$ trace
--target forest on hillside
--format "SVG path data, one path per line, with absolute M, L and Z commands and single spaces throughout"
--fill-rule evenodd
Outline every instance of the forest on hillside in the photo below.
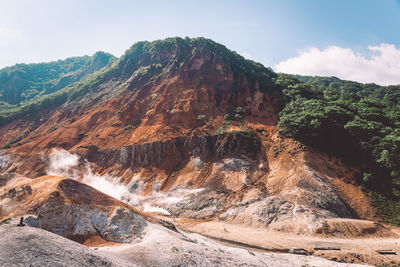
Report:
M 379 208 L 382 216 L 392 223 L 400 225 L 400 85 L 382 86 L 341 80 L 335 77 L 318 77 L 278 74 L 258 63 L 246 59 L 222 45 L 205 38 L 170 38 L 152 42 L 139 42 L 131 46 L 121 58 L 115 59 L 112 55 L 100 52 L 91 57 L 72 58 L 62 61 L 37 64 L 22 64 L 0 70 L 0 127 L 18 118 L 29 118 L 35 121 L 40 111 L 59 106 L 70 100 L 82 97 L 88 92 L 95 89 L 107 79 L 120 78 L 134 74 L 135 79 L 151 79 L 162 78 L 166 73 L 179 69 L 187 58 L 204 49 L 211 53 L 219 55 L 224 61 L 228 62 L 234 75 L 244 74 L 249 83 L 255 85 L 264 93 L 271 94 L 277 92 L 281 106 L 278 127 L 282 135 L 293 138 L 311 146 L 343 159 L 347 164 L 360 167 L 359 181 L 371 195 L 372 202 Z M 171 58 L 160 59 L 164 49 L 172 49 L 176 52 Z M 11 142 L 2 148 L 11 147 Z M 220 90 L 217 84 L 214 90 Z M 232 88 L 232 92 L 241 88 Z
M 359 166 L 363 169 L 359 176 L 359 182 L 370 191 L 372 200 L 383 217 L 394 224 L 400 224 L 400 97 L 400 86 L 381 86 L 374 84 L 362 84 L 350 81 L 344 81 L 334 77 L 306 77 L 281 74 L 275 82 L 282 88 L 284 105 L 280 113 L 279 124 L 280 131 L 283 135 L 294 138 L 306 144 L 323 150 L 330 154 L 342 158 L 347 164 Z

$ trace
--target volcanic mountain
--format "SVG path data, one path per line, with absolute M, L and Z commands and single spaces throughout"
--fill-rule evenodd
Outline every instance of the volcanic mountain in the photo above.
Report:
M 107 66 L 37 100 L 22 104 L 17 109 L 1 113 L 0 143 L 3 147 L 0 160 L 1 173 L 17 173 L 26 178 L 17 185 L 2 181 L 3 191 L 2 202 L 12 198 L 15 215 L 31 214 L 39 217 L 46 229 L 59 233 L 59 221 L 52 225 L 51 215 L 68 216 L 61 205 L 59 211 L 42 212 L 48 201 L 78 204 L 75 220 L 85 220 L 92 205 L 96 205 L 95 191 L 90 191 L 94 200 L 85 207 L 85 200 L 79 200 L 79 188 L 86 186 L 73 180 L 44 175 L 62 175 L 90 185 L 104 192 L 101 186 L 96 186 L 96 181 L 107 181 L 109 186 L 123 187 L 123 192 L 116 197 L 128 204 L 147 211 L 159 211 L 153 215 L 183 225 L 198 225 L 202 223 L 216 223 L 319 237 L 397 237 L 395 229 L 380 223 L 370 199 L 357 179 L 359 169 L 321 150 L 280 134 L 278 127 L 279 113 L 283 109 L 285 85 L 276 81 L 281 77 L 270 69 L 251 61 L 208 39 L 171 38 L 159 41 L 135 43 L 120 59 L 110 61 Z M 100 211 L 109 219 L 133 216 L 144 226 L 146 220 L 137 211 L 116 200 L 112 204 L 113 209 L 106 208 L 100 197 Z M 107 239 L 107 229 L 93 227 L 96 223 L 82 230 L 81 235 L 90 235 L 92 231 L 100 231 L 103 239 Z M 29 202 L 9 194 L 13 187 L 15 192 L 30 195 Z M 79 239 L 72 228 L 64 227 L 66 237 Z M 10 216 L 12 210 L 2 208 L 0 212 L 0 220 Z M 47 216 L 46 225 L 41 216 Z M 46 201 L 41 200 L 41 194 L 45 195 Z M 33 193 L 26 193 L 28 186 Z

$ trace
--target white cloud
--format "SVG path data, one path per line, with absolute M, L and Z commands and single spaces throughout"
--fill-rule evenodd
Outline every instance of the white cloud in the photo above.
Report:
M 279 72 L 304 75 L 323 76 L 335 76 L 342 79 L 356 81 L 364 83 L 376 83 L 381 85 L 400 84 L 400 50 L 391 44 L 381 44 L 378 46 L 369 46 L 368 49 L 371 55 L 361 54 L 356 52 L 351 49 L 335 46 L 331 46 L 323 50 L 313 47 L 307 50 L 296 57 L 290 58 L 275 65 L 274 69 Z

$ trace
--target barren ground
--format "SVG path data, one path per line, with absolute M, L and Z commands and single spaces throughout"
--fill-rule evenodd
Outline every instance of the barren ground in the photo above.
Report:
M 242 247 L 250 246 L 258 248 L 265 251 L 282 251 L 294 248 L 300 248 L 306 250 L 310 255 L 319 256 L 324 258 L 341 262 L 369 264 L 373 265 L 396 266 L 400 266 L 400 239 L 393 237 L 346 238 L 332 238 L 321 236 L 321 237 L 297 235 L 272 231 L 260 228 L 252 228 L 212 221 L 202 223 L 176 220 L 175 222 L 180 228 L 184 230 L 201 234 L 221 241 L 227 243 L 232 243 L 232 241 Z M 392 250 L 396 252 L 396 255 L 380 255 L 375 250 Z M 325 247 L 340 248 L 340 250 L 315 250 L 314 247 Z M 393 230 L 398 232 L 398 228 Z
M 198 234 L 188 234 L 170 231 L 160 226 L 152 225 L 149 230 L 140 242 L 128 244 L 105 244 L 95 247 L 86 247 L 80 244 L 44 230 L 27 226 L 22 228 L 13 224 L 0 227 L 0 234 L 2 238 L 0 245 L 0 266 L 31 266 L 35 267 L 52 266 L 107 266 L 111 267 L 116 266 L 227 266 L 274 266 L 278 267 L 293 266 L 333 266 L 344 267 L 350 265 L 327 260 L 319 257 L 266 252 L 229 246 L 209 239 Z M 355 267 L 364 265 L 351 265 Z
M 97 248 L 103 252 L 107 252 L 122 256 L 141 266 L 268 266 L 272 267 L 313 266 L 366 266 L 340 263 L 324 259 L 319 257 L 267 252 L 227 245 L 217 242 L 198 234 L 177 233 L 170 231 L 166 231 L 158 226 L 154 226 L 147 234 L 140 243 L 104 247 L 104 246 Z

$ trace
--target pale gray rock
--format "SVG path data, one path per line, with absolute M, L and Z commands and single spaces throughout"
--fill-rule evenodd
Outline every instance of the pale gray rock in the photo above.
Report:
M 106 253 L 94 250 L 60 236 L 41 229 L 27 226 L 23 227 L 12 226 L 0 226 L 0 234 L 1 238 L 0 247 L 0 266 L 15 267 L 25 267 L 23 266 L 40 267 L 54 266 L 61 267 L 96 267 L 100 266 L 115 267 L 132 267 L 136 265 L 127 261 L 121 256 L 110 255 Z

